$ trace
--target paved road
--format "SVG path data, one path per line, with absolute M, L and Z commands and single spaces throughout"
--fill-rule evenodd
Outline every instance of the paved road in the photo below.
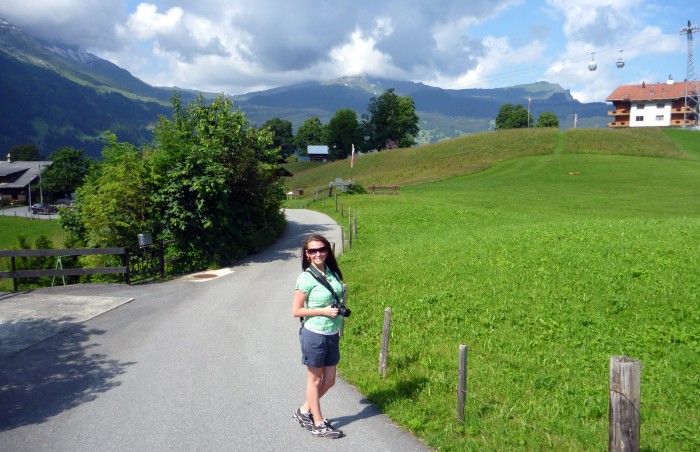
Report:
M 24 206 L 25 207 L 13 207 L 2 209 L 0 209 L 0 216 L 9 216 L 21 218 L 34 219 L 38 219 L 47 220 L 52 219 L 54 220 L 59 218 L 59 215 L 57 213 L 51 214 L 32 214 L 28 207 Z
M 291 414 L 302 402 L 306 376 L 298 353 L 298 323 L 290 314 L 293 285 L 300 268 L 299 250 L 304 237 L 311 232 L 321 232 L 339 244 L 339 227 L 328 217 L 309 210 L 289 210 L 286 234 L 275 246 L 209 278 L 184 277 L 167 283 L 135 286 L 74 286 L 46 289 L 0 298 L 0 331 L 10 324 L 17 334 L 34 334 L 34 343 L 44 334 L 51 337 L 29 346 L 21 341 L 9 341 L 0 334 L 7 350 L 0 357 L 0 450 L 12 451 L 297 451 L 322 450 L 345 451 L 400 451 L 428 450 L 422 443 L 395 425 L 349 384 L 340 380 L 323 400 L 324 411 L 347 435 L 337 440 L 317 439 L 291 421 Z M 45 304 L 28 319 L 26 312 L 30 297 Z M 94 303 L 101 306 L 102 315 L 87 312 Z

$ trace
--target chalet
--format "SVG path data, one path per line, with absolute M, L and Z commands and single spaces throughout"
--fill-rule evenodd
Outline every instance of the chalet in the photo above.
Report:
M 329 151 L 328 146 L 322 145 L 307 145 L 307 153 L 310 161 L 319 161 L 324 162 L 328 160 L 328 155 Z
M 0 161 L 0 197 L 8 199 L 11 202 L 24 202 L 28 204 L 32 202 L 32 195 L 36 201 L 38 200 L 36 196 L 39 190 L 39 175 L 42 168 L 51 165 L 53 161 L 12 161 L 9 153 L 6 161 Z M 35 193 L 30 195 L 30 191 Z
M 636 127 L 675 127 L 696 126 L 698 122 L 697 88 L 700 81 L 690 82 L 675 82 L 671 77 L 666 83 L 645 83 L 619 86 L 605 100 L 613 103 L 614 109 L 607 114 L 615 119 L 611 122 L 607 126 L 613 128 Z

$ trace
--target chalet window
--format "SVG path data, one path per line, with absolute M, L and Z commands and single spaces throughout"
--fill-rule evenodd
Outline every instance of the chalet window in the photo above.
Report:
M 659 109 L 662 109 L 666 107 L 665 103 L 657 103 L 656 107 Z
M 663 121 L 664 119 L 664 115 L 656 115 L 656 120 L 659 121 Z
M 644 104 L 637 104 L 636 107 L 639 111 L 640 110 L 644 109 Z
M 636 116 L 636 121 L 641 122 L 643 122 L 644 118 L 644 116 Z

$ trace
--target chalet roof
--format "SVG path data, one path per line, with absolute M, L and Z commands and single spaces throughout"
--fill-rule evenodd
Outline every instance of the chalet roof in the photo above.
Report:
M 307 148 L 307 154 L 312 155 L 312 154 L 317 155 L 328 155 L 329 149 L 328 151 L 328 146 L 324 145 L 308 145 Z
M 669 100 L 684 98 L 686 94 L 686 82 L 674 82 L 672 83 L 662 82 L 657 83 L 646 83 L 631 85 L 622 85 L 615 89 L 605 100 L 609 102 L 616 101 L 646 101 Z M 695 88 L 700 81 L 688 82 L 688 90 L 689 94 L 695 92 Z
M 0 161 L 0 177 L 8 177 L 14 175 L 18 176 L 16 179 L 12 176 L 13 182 L 0 183 L 0 189 L 7 188 L 21 188 L 25 187 L 39 177 L 40 168 L 49 166 L 54 162 L 50 161 L 14 161 L 10 162 L 4 161 Z

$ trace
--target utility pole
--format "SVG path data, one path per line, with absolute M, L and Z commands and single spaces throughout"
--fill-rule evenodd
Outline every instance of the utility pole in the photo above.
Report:
M 685 129 L 688 108 L 693 108 L 695 119 L 695 125 L 698 125 L 698 118 L 700 115 L 700 102 L 698 82 L 695 72 L 694 65 L 694 52 L 693 33 L 700 31 L 700 27 L 696 26 L 692 26 L 690 20 L 688 20 L 688 26 L 680 30 L 680 35 L 687 35 L 687 52 L 688 56 L 687 67 L 687 73 L 685 83 L 685 97 L 684 120 L 683 126 Z M 688 86 L 689 82 L 694 84 L 694 88 L 691 87 L 692 91 L 690 91 Z

